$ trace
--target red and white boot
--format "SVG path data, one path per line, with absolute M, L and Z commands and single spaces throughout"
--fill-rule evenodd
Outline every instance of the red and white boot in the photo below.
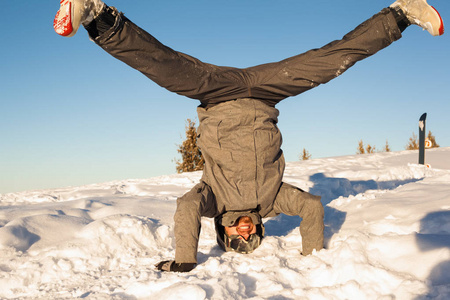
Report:
M 60 8 L 56 14 L 53 24 L 54 29 L 60 36 L 70 37 L 75 35 L 81 23 L 82 24 L 86 24 L 93 20 L 101 11 L 104 7 L 104 3 L 100 0 L 60 0 Z
M 440 15 L 436 9 L 428 4 L 426 0 L 398 0 L 389 7 L 393 8 L 397 8 L 401 9 L 411 24 L 415 24 L 419 26 L 428 31 L 431 35 L 436 36 L 443 35 L 444 31 L 444 26 L 443 21 Z

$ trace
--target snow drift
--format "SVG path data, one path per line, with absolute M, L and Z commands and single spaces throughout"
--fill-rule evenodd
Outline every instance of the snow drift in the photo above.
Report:
M 321 195 L 325 210 L 325 249 L 306 257 L 300 256 L 301 238 L 298 229 L 301 219 L 282 215 L 264 221 L 268 233 L 262 244 L 254 253 L 246 255 L 222 252 L 216 244 L 212 219 L 203 219 L 198 258 L 200 264 L 190 273 L 160 273 L 153 268 L 158 261 L 174 258 L 173 216 L 176 206 L 176 199 L 198 182 L 201 176 L 200 172 L 159 177 L 141 180 L 129 180 L 58 189 L 5 194 L 0 196 L 0 298 L 56 299 L 73 298 L 98 299 L 430 299 L 450 299 L 450 148 L 427 150 L 426 159 L 431 168 L 417 164 L 417 151 L 409 151 L 329 158 L 289 163 L 283 180 L 315 194 Z

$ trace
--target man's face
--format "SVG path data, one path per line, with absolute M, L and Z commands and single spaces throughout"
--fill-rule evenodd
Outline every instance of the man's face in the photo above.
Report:
M 245 240 L 248 240 L 249 236 L 257 232 L 256 226 L 253 223 L 251 218 L 247 216 L 245 216 L 239 218 L 234 225 L 229 227 L 225 227 L 225 233 L 229 236 L 234 235 L 238 235 L 242 236 Z

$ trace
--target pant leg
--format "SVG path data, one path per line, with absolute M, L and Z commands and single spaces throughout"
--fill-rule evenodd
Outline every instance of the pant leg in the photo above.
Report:
M 283 182 L 274 202 L 273 211 L 277 214 L 281 213 L 292 216 L 299 215 L 302 219 L 300 226 L 300 231 L 302 238 L 302 255 L 310 255 L 315 248 L 318 251 L 323 248 L 324 238 L 323 234 L 324 228 L 324 211 L 323 206 L 320 200 L 320 196 L 315 196 L 304 191 L 292 185 Z
M 374 54 L 401 37 L 401 32 L 391 9 L 385 9 L 360 25 L 341 39 L 330 43 L 319 49 L 315 49 L 279 62 L 271 63 L 243 69 L 228 67 L 223 67 L 205 63 L 184 53 L 178 52 L 162 44 L 151 35 L 134 24 L 124 16 L 113 9 L 115 16 L 115 24 L 108 30 L 93 40 L 111 55 L 139 71 L 159 85 L 171 91 L 191 98 L 200 100 L 203 106 L 207 107 L 221 102 L 248 97 L 258 99 L 271 106 L 288 97 L 297 95 L 337 77 L 357 62 Z
M 174 217 L 175 225 L 175 234 L 176 246 L 175 261 L 178 263 L 197 263 L 197 254 L 201 225 L 201 217 L 215 217 L 217 213 L 215 198 L 210 187 L 204 183 L 201 182 L 184 195 L 177 200 L 177 209 Z
M 357 62 L 370 56 L 401 38 L 401 31 L 398 26 L 395 14 L 391 9 L 387 8 L 363 23 L 339 40 L 334 41 L 319 49 L 315 49 L 279 62 L 252 67 L 244 70 L 249 82 L 251 97 L 265 100 L 272 106 L 289 96 L 295 96 L 319 85 L 327 82 L 340 75 Z
M 93 24 L 87 25 L 88 31 L 96 44 L 114 57 L 142 73 L 156 83 L 172 92 L 199 100 L 205 106 L 248 96 L 248 89 L 240 69 L 229 67 L 222 67 L 206 63 L 188 55 L 174 50 L 164 45 L 147 32 L 140 28 L 115 9 L 107 7 L 99 16 L 100 20 L 94 20 L 94 24 L 104 24 L 99 31 Z M 110 23 L 111 15 L 115 18 L 114 25 L 105 32 L 104 25 Z M 92 36 L 93 32 L 100 32 L 100 36 Z

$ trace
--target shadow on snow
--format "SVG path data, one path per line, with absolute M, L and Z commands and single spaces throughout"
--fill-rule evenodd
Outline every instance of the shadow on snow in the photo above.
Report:
M 421 221 L 419 233 L 416 234 L 416 241 L 420 250 L 424 252 L 443 248 L 450 249 L 450 211 L 446 210 L 428 213 Z M 415 299 L 429 299 L 434 298 L 449 299 L 450 295 L 450 290 L 448 287 L 450 284 L 450 260 L 446 260 L 433 267 L 429 275 L 427 281 L 429 292 L 425 295 L 421 295 Z
M 374 180 L 350 180 L 346 178 L 338 178 L 328 177 L 321 173 L 317 173 L 309 177 L 310 181 L 314 184 L 308 193 L 321 196 L 321 201 L 324 207 L 325 213 L 324 221 L 325 225 L 324 238 L 325 236 L 325 248 L 328 248 L 328 243 L 333 235 L 339 231 L 346 218 L 346 213 L 328 206 L 331 201 L 340 197 L 346 197 L 363 193 L 369 190 L 392 190 L 402 185 L 418 181 L 421 179 L 395 180 L 378 182 Z M 265 223 L 266 236 L 285 236 L 300 225 L 301 219 L 299 216 L 289 216 L 281 214 Z

